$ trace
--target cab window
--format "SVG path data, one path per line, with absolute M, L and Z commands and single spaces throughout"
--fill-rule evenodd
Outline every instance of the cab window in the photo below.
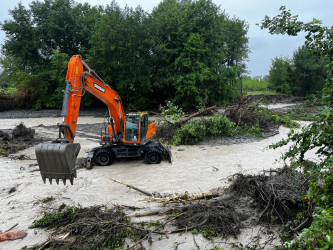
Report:
M 138 141 L 138 136 L 139 136 L 138 132 L 139 126 L 139 118 L 134 117 L 130 117 L 126 119 L 125 137 L 125 140 L 128 141 Z

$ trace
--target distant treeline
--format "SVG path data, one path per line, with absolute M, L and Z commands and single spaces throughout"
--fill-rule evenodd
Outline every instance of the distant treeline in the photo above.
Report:
M 232 18 L 210 0 L 164 0 L 149 14 L 139 7 L 134 9 L 126 7 L 122 9 L 115 1 L 106 6 L 91 6 L 87 3 L 81 4 L 71 0 L 46 0 L 44 1 L 32 1 L 27 9 L 20 3 L 10 12 L 11 18 L 1 23 L 1 28 L 6 34 L 6 40 L 2 48 L 1 64 L 3 71 L 0 76 L 0 86 L 8 86 L 18 88 L 21 96 L 26 95 L 32 108 L 59 108 L 61 105 L 68 60 L 73 54 L 81 54 L 86 62 L 114 89 L 119 93 L 126 107 L 130 109 L 143 109 L 156 108 L 170 100 L 184 108 L 190 109 L 214 103 L 225 103 L 233 100 L 239 95 L 240 89 L 239 76 L 245 72 L 244 60 L 248 54 L 247 22 Z M 96 101 L 91 96 L 86 96 L 83 105 L 88 106 Z
M 282 57 L 278 57 L 272 60 L 272 64 L 270 68 L 268 77 L 269 83 L 269 87 L 281 93 L 289 95 L 300 96 L 306 96 L 319 94 L 320 96 L 327 77 L 327 70 L 325 67 L 329 62 L 328 58 L 320 57 L 310 50 L 303 46 L 294 52 L 292 59 Z

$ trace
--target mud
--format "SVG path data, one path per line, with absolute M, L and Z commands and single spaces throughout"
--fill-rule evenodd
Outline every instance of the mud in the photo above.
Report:
M 39 138 L 35 137 L 35 130 L 31 128 L 27 128 L 22 122 L 16 126 L 11 132 L 11 130 L 7 130 L 7 132 L 0 130 L 0 155 L 5 156 L 7 156 L 11 154 L 27 148 L 35 145 L 43 141 L 41 138 Z M 24 158 L 24 154 L 23 156 L 20 156 L 20 158 Z
M 136 191 L 111 181 L 110 178 L 114 178 L 138 187 L 149 192 L 157 192 L 163 194 L 206 192 L 210 190 L 228 185 L 228 178 L 236 173 L 249 174 L 272 168 L 281 167 L 284 163 L 276 161 L 286 148 L 275 150 L 266 149 L 268 145 L 286 137 L 290 129 L 279 127 L 279 134 L 262 140 L 224 145 L 208 144 L 192 146 L 171 147 L 173 158 L 172 164 L 164 162 L 158 165 L 146 165 L 141 160 L 117 161 L 112 165 L 107 167 L 96 167 L 92 170 L 78 169 L 78 177 L 72 186 L 55 185 L 43 184 L 36 162 L 34 147 L 30 147 L 18 153 L 12 154 L 11 158 L 5 157 L 0 157 L 0 218 L 0 230 L 4 231 L 18 223 L 14 230 L 22 230 L 28 233 L 24 239 L 0 243 L 0 249 L 20 249 L 25 246 L 29 247 L 45 242 L 51 233 L 40 229 L 29 229 L 34 220 L 41 217 L 45 211 L 52 211 L 59 208 L 63 203 L 67 206 L 76 206 L 80 205 L 84 207 L 99 205 L 111 207 L 115 204 L 140 208 L 144 211 L 148 211 L 158 208 L 159 204 L 143 202 L 146 196 Z M 219 247 L 229 249 L 234 238 L 226 241 L 217 239 L 213 242 L 204 238 L 200 235 L 193 235 L 189 232 L 181 235 L 175 234 L 160 238 L 154 237 L 152 245 L 145 241 L 144 246 L 148 249 L 195 249 L 197 244 L 201 249 Z M 23 121 L 26 126 L 35 129 L 35 135 L 44 138 L 56 138 L 58 132 L 55 124 L 61 121 L 61 117 L 50 116 L 41 118 L 0 118 L 0 129 L 11 129 Z M 103 123 L 103 117 L 84 116 L 79 118 L 78 134 L 75 141 L 81 144 L 80 158 L 84 158 L 91 149 L 99 145 L 98 132 L 96 132 L 98 125 Z M 264 234 L 268 231 L 259 227 L 241 229 L 237 242 L 244 244 L 251 242 L 254 236 L 259 236 L 258 241 L 263 242 L 268 241 Z M 160 218 L 139 218 L 135 220 L 161 219 Z M 20 155 L 26 156 L 23 160 L 15 159 Z M 126 212 L 131 216 L 134 212 L 130 210 Z M 43 203 L 46 198 L 49 202 Z

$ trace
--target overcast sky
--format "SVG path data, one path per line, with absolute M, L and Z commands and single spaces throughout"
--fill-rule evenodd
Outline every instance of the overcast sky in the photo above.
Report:
M 314 18 L 322 20 L 324 25 L 329 26 L 333 26 L 333 0 L 242 0 L 213 0 L 214 3 L 218 5 L 228 13 L 231 17 L 235 16 L 248 22 L 249 26 L 248 36 L 249 38 L 249 46 L 251 51 L 247 65 L 251 76 L 263 75 L 267 75 L 272 61 L 275 57 L 291 57 L 295 50 L 304 43 L 304 37 L 291 37 L 279 35 L 272 35 L 268 34 L 267 30 L 262 30 L 256 25 L 267 15 L 271 17 L 275 16 L 282 5 L 286 6 L 294 15 L 298 15 L 300 20 L 305 21 L 310 21 Z M 126 5 L 133 7 L 140 5 L 143 9 L 150 13 L 162 0 L 117 0 L 118 4 L 122 7 Z M 18 0 L 0 0 L 1 4 L 0 13 L 0 22 L 10 18 L 8 11 L 16 6 L 20 1 Z M 91 5 L 105 5 L 110 3 L 110 0 L 74 0 L 82 3 L 87 2 Z M 6 35 L 1 30 L 0 35 L 0 42 L 2 45 Z M 27 7 L 32 0 L 20 0 L 25 5 Z

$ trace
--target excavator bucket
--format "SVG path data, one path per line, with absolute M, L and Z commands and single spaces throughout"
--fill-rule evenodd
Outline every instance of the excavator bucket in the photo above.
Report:
M 58 185 L 60 180 L 62 180 L 65 185 L 68 179 L 73 186 L 74 176 L 76 179 L 76 170 L 75 165 L 77 157 L 81 148 L 79 143 L 42 143 L 35 146 L 35 151 L 42 178 L 45 183 L 48 178 L 51 185 L 54 178 Z

